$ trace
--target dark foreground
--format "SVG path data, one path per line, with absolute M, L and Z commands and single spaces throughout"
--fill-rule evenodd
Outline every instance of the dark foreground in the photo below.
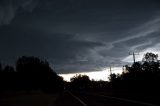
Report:
M 98 94 L 84 93 L 85 92 L 77 93 L 72 93 L 68 91 L 65 92 L 58 98 L 56 102 L 59 103 L 55 105 L 60 106 L 160 106 L 160 105 L 158 105 L 151 103 L 139 101 L 129 99 L 119 98 L 108 96 Z
M 9 91 L 1 93 L 0 98 L 0 106 L 55 106 L 55 103 L 54 103 L 58 95 L 59 94 L 47 94 L 41 91 L 22 91 L 14 92 Z
M 0 106 L 160 106 L 160 105 L 156 105 L 144 102 L 129 100 L 128 99 L 116 98 L 108 96 L 101 95 L 88 93 L 72 93 L 68 91 L 65 91 L 61 93 L 57 94 L 47 94 L 39 91 L 39 92 L 34 93 L 30 92 L 23 92 L 9 93 L 9 92 L 4 95 L 4 94 L 0 96 Z
M 84 93 L 76 93 L 81 100 L 87 104 L 87 106 L 160 106 L 160 105 L 158 105 L 151 103 L 139 101 L 129 99 L 119 98 L 108 96 L 96 94 Z

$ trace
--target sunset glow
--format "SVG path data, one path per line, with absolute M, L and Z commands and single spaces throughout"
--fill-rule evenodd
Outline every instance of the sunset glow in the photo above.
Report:
M 64 74 L 58 74 L 63 77 L 65 81 L 70 81 L 70 78 L 76 75 L 76 74 L 80 74 L 89 76 L 90 80 L 94 80 L 97 81 L 101 80 L 108 81 L 109 73 L 110 75 L 109 69 L 105 69 L 101 71 L 86 72 L 78 73 Z M 122 72 L 122 68 L 120 67 L 115 67 L 112 69 L 114 74 L 115 73 L 118 74 L 116 73 L 121 73 Z

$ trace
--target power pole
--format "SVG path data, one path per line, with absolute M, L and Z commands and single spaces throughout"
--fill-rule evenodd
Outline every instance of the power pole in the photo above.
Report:
M 111 63 L 109 67 L 109 68 L 110 76 L 114 70 L 113 70 L 115 63 Z
M 111 64 L 110 67 L 110 76 L 112 73 Z
M 129 51 L 129 55 L 133 55 L 133 61 L 135 64 L 135 55 L 139 55 L 139 53 L 133 53 L 135 52 L 131 53 Z
M 122 68 L 122 72 L 125 72 L 125 66 L 123 64 Z

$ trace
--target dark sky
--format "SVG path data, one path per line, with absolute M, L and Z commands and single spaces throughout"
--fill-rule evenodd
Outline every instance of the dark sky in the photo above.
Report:
M 36 56 L 43 58 L 46 58 L 54 68 L 57 73 L 61 73 L 82 72 L 100 70 L 112 63 L 119 64 L 123 62 L 128 55 L 128 52 L 133 51 L 137 51 L 142 52 L 151 48 L 158 51 L 160 48 L 158 45 L 160 40 L 160 4 L 159 0 L 0 0 L 0 59 L 2 63 L 6 63 L 11 64 L 15 63 L 17 57 L 24 55 L 31 56 L 29 55 Z

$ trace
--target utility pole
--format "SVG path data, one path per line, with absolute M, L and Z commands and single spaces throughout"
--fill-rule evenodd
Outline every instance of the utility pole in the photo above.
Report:
M 112 73 L 111 64 L 110 67 L 110 76 Z
M 123 64 L 122 68 L 122 72 L 125 72 L 125 66 Z
M 111 63 L 109 67 L 110 76 L 114 70 L 113 69 L 113 68 L 115 64 L 116 63 Z
M 111 75 L 114 70 L 113 69 L 113 68 L 115 64 L 116 63 L 111 63 L 109 67 L 110 69 L 109 68 L 110 74 Z
M 139 55 L 139 53 L 134 53 L 136 52 L 130 53 L 129 51 L 129 55 L 133 55 L 133 61 L 135 64 L 135 55 Z

